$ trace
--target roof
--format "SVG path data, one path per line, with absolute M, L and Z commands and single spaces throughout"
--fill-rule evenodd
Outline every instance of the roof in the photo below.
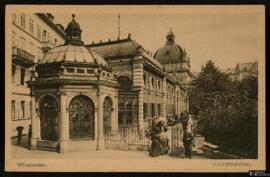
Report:
M 65 34 L 63 30 L 62 32 L 61 28 L 60 30 L 57 25 L 52 22 L 46 14 L 42 13 L 37 13 L 35 14 L 39 17 L 50 26 L 64 39 L 65 38 Z
M 186 54 L 186 53 L 180 46 L 176 44 L 171 44 L 173 45 L 166 45 L 158 49 L 155 54 L 154 57 L 155 58 L 161 63 L 163 64 L 176 63 L 187 61 Z
M 245 63 L 237 64 L 236 68 L 241 71 L 250 71 L 255 68 L 257 67 L 258 63 L 256 62 L 248 62 L 250 63 Z
M 123 40 L 111 41 L 101 43 L 86 45 L 90 48 L 98 53 L 103 57 L 107 59 L 111 59 L 128 56 L 132 56 L 136 54 L 137 48 L 139 45 L 133 41 L 129 39 L 121 39 Z
M 164 46 L 160 48 L 155 52 L 154 57 L 155 58 L 162 64 L 169 64 L 187 62 L 189 63 L 189 59 L 186 53 L 185 49 L 181 48 L 182 47 L 175 43 L 175 36 L 173 33 L 171 29 L 170 30 L 166 36 L 167 40 Z
M 70 44 L 66 45 L 61 45 L 54 48 L 45 53 L 45 54 L 42 60 L 39 61 L 38 64 L 46 63 L 50 63 L 62 61 L 77 62 L 88 63 L 95 64 L 99 64 L 104 66 L 108 66 L 108 64 L 106 60 L 104 59 L 97 53 L 96 52 L 89 49 L 86 46 L 82 45 L 73 45 Z
M 113 41 L 111 41 L 100 43 L 86 45 L 92 50 L 95 51 L 100 54 L 103 58 L 108 59 L 112 59 L 124 57 L 131 57 L 137 55 L 139 51 L 141 55 L 148 61 L 153 64 L 160 69 L 162 69 L 163 68 L 161 64 L 150 55 L 148 53 L 143 47 L 131 39 L 130 36 L 126 39 L 124 39 Z

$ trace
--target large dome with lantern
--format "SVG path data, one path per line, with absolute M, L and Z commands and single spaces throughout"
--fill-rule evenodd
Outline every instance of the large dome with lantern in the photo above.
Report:
M 184 49 L 179 45 L 175 43 L 175 37 L 174 33 L 170 30 L 167 35 L 167 40 L 165 46 L 162 47 L 157 50 L 154 56 L 154 58 L 158 60 L 161 64 L 165 64 L 180 63 L 186 62 L 190 59 L 187 56 L 185 49 Z

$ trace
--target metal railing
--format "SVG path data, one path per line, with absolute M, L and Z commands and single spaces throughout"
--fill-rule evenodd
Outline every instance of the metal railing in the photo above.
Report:
M 12 54 L 27 60 L 33 62 L 34 62 L 34 60 L 35 56 L 22 49 L 16 47 L 12 47 Z
M 137 129 L 134 129 L 126 127 L 122 127 L 120 128 L 119 128 L 117 133 L 118 135 L 117 137 L 113 136 L 114 141 L 116 141 L 120 144 L 133 144 L 144 145 L 148 145 L 149 143 L 149 138 L 145 137 L 147 136 L 141 137 Z M 112 135 L 105 135 L 105 140 L 110 140 L 112 137 Z

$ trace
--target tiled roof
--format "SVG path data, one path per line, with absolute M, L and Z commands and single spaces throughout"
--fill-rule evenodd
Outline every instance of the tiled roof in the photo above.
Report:
M 135 55 L 136 53 L 137 47 L 140 46 L 133 41 L 131 40 L 120 40 L 116 42 L 108 42 L 96 44 L 92 44 L 88 45 L 87 46 L 98 53 L 103 57 L 107 59 L 110 59 L 120 57 Z
M 100 54 L 103 58 L 107 59 L 111 59 L 125 57 L 129 57 L 134 56 L 138 53 L 139 49 L 141 51 L 141 55 L 144 56 L 145 59 L 153 64 L 159 68 L 162 69 L 162 65 L 155 59 L 150 55 L 147 52 L 143 47 L 134 41 L 128 38 L 126 39 L 124 39 L 115 41 L 103 42 L 105 43 L 91 44 L 87 45 L 91 50 L 95 51 Z

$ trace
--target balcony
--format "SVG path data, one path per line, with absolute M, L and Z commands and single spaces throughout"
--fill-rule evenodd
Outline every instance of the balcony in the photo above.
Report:
M 31 54 L 26 51 L 16 47 L 12 47 L 12 60 L 15 64 L 16 63 L 20 65 L 27 66 L 32 66 L 34 64 L 34 60 L 35 56 Z

